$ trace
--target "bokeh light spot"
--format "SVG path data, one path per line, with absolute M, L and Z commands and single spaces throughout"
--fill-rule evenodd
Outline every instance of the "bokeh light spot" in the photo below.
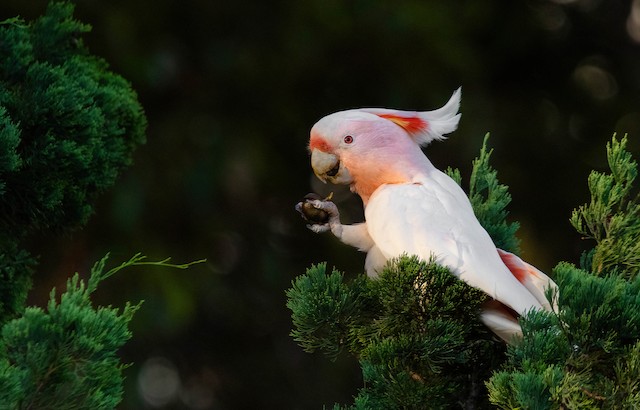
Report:
M 153 407 L 161 407 L 166 405 L 173 401 L 179 393 L 181 382 L 175 365 L 167 359 L 160 357 L 154 357 L 148 359 L 143 365 L 138 375 L 138 383 L 139 393 L 147 404 Z

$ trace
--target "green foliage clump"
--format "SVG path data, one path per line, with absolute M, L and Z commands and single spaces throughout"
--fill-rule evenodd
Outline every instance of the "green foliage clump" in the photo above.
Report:
M 6 321 L 1 319 L 16 317 L 23 312 L 27 296 L 32 283 L 31 278 L 34 270 L 35 260 L 31 257 L 27 251 L 19 249 L 15 243 L 8 243 L 4 249 L 4 253 L 0 254 L 0 325 Z
M 611 173 L 603 173 L 594 171 L 589 175 L 588 184 L 591 195 L 591 201 L 574 210 L 570 220 L 575 229 L 584 237 L 596 241 L 596 246 L 582 257 L 582 267 L 596 275 L 617 272 L 631 279 L 637 276 L 640 269 L 640 224 L 640 204 L 631 196 L 634 182 L 637 176 L 637 164 L 629 152 L 625 150 L 627 141 L 626 136 L 619 142 L 615 137 L 607 145 L 607 158 Z
M 73 4 L 52 2 L 43 16 L 29 24 L 16 17 L 0 23 L 0 409 L 114 409 L 122 397 L 122 365 L 115 352 L 132 336 L 127 326 L 139 305 L 127 304 L 122 312 L 110 307 L 93 307 L 90 298 L 100 281 L 127 266 L 146 264 L 181 267 L 189 265 L 170 265 L 168 261 L 142 262 L 144 257 L 137 255 L 118 267 L 105 271 L 106 258 L 94 265 L 87 284 L 76 275 L 67 281 L 67 289 L 58 300 L 54 289 L 46 310 L 38 307 L 24 308 L 36 262 L 20 244 L 30 236 L 46 231 L 61 232 L 84 224 L 91 213 L 96 197 L 114 183 L 119 172 L 130 163 L 134 148 L 144 142 L 146 120 L 136 95 L 127 80 L 109 71 L 106 61 L 89 54 L 80 37 L 91 28 L 73 19 Z
M 0 229 L 6 237 L 19 237 L 39 229 L 61 230 L 84 224 L 92 211 L 92 203 L 98 195 L 114 183 L 117 175 L 130 162 L 133 149 L 144 141 L 146 120 L 136 94 L 125 79 L 109 71 L 105 61 L 88 53 L 80 37 L 91 28 L 73 19 L 73 4 L 52 2 L 48 7 L 45 15 L 30 24 L 14 19 L 0 25 Z
M 484 293 L 459 280 L 447 269 L 432 261 L 426 262 L 413 257 L 404 256 L 389 263 L 377 280 L 371 280 L 363 275 L 347 282 L 341 273 L 335 270 L 327 275 L 325 263 L 313 266 L 305 274 L 295 279 L 292 288 L 287 291 L 288 306 L 293 312 L 294 329 L 291 334 L 307 352 L 320 351 L 332 357 L 345 349 L 358 358 L 362 367 L 365 385 L 355 399 L 355 408 L 366 402 L 365 408 L 424 408 L 426 402 L 436 409 L 449 403 L 472 403 L 479 406 L 487 406 L 482 381 L 490 375 L 489 371 L 502 356 L 502 346 L 477 319 L 477 313 L 487 298 Z
M 366 282 L 361 278 L 349 284 L 345 283 L 342 273 L 334 269 L 330 274 L 326 274 L 326 263 L 321 263 L 306 270 L 306 274 L 298 277 L 294 280 L 292 288 L 287 291 L 287 307 L 294 312 L 292 317 L 294 328 L 292 336 L 306 352 L 321 351 L 333 358 L 339 354 L 345 346 L 349 346 L 349 350 L 357 350 L 357 337 L 349 334 L 355 329 L 359 328 L 364 312 Z
M 1 328 L 0 357 L 0 409 L 106 409 L 115 408 L 122 398 L 122 371 L 125 366 L 121 364 L 116 352 L 131 336 L 128 325 L 140 304 L 133 305 L 128 302 L 122 311 L 111 307 L 93 307 L 90 297 L 101 281 L 121 270 L 130 266 L 151 265 L 184 269 L 200 261 L 179 265 L 171 264 L 168 260 L 145 262 L 143 255 L 137 254 L 129 260 L 109 270 L 104 270 L 108 255 L 92 267 L 88 281 L 83 281 L 77 273 L 67 281 L 67 289 L 57 298 L 55 288 L 51 293 L 49 302 L 46 310 L 36 307 L 28 307 L 21 317 L 8 322 Z
M 434 260 L 422 261 L 410 255 L 389 262 L 377 280 L 361 275 L 349 281 L 337 270 L 327 273 L 326 264 L 315 265 L 293 281 L 292 288 L 287 291 L 288 306 L 292 311 L 294 339 L 308 352 L 321 351 L 332 357 L 346 350 L 360 360 L 365 384 L 356 397 L 352 409 L 413 409 L 457 407 L 466 408 L 489 408 L 488 397 L 484 382 L 504 359 L 504 345 L 478 319 L 479 310 L 488 297 L 484 293 L 457 279 L 448 269 L 437 264 Z M 505 186 L 498 183 L 497 174 L 490 165 L 485 138 L 480 156 L 473 163 L 473 173 L 470 181 L 472 204 L 480 221 L 490 233 L 495 242 L 508 251 L 518 251 L 518 242 L 514 235 L 519 225 L 505 222 L 507 214 L 505 208 L 511 199 Z M 460 184 L 461 178 L 458 170 L 448 170 L 449 174 Z
M 37 307 L 27 307 L 23 316 L 7 323 L 2 329 L 2 343 L 0 353 L 0 402 L 9 408 L 48 408 L 52 409 L 91 408 L 114 408 L 122 398 L 122 366 L 115 352 L 132 336 L 127 326 L 139 305 L 126 305 L 122 312 L 110 307 L 93 308 L 90 298 L 92 291 L 76 273 L 67 283 L 67 289 L 57 302 L 55 288 L 52 293 L 46 311 Z M 89 281 L 96 281 L 104 267 L 104 259 L 92 269 Z
M 596 247 L 582 257 L 582 269 L 563 261 L 553 269 L 560 293 L 548 297 L 558 298 L 558 312 L 532 312 L 521 319 L 524 336 L 522 343 L 508 348 L 509 359 L 503 370 L 495 373 L 488 383 L 491 401 L 502 408 L 560 409 L 565 408 L 598 409 L 640 408 L 640 277 L 637 273 L 637 248 L 640 238 L 639 204 L 630 197 L 633 182 L 637 174 L 637 164 L 625 150 L 626 137 L 619 142 L 614 137 L 607 149 L 611 175 L 593 171 L 589 178 L 591 201 L 573 212 L 571 222 L 581 234 L 596 241 Z
M 96 197 L 113 184 L 121 170 L 130 163 L 133 150 L 145 140 L 146 119 L 136 95 L 127 81 L 110 71 L 105 61 L 90 54 L 83 44 L 81 36 L 91 29 L 72 17 L 74 6 L 69 3 L 51 2 L 45 15 L 30 23 L 14 18 L 0 23 L 0 325 L 22 313 L 36 262 L 20 245 L 28 236 L 47 231 L 59 232 L 72 229 L 85 223 L 92 212 Z

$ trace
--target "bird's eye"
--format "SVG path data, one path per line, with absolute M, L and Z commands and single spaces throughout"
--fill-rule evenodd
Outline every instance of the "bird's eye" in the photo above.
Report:
M 351 144 L 353 141 L 353 137 L 349 135 L 348 135 L 343 138 L 345 139 L 343 139 L 346 144 Z

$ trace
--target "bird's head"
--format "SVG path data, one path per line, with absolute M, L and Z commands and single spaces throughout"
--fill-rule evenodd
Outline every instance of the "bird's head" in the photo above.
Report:
M 410 180 L 417 162 L 426 160 L 419 147 L 435 139 L 444 139 L 443 135 L 456 129 L 460 117 L 457 113 L 460 99 L 460 89 L 458 89 L 446 105 L 437 110 L 421 112 L 371 108 L 355 109 L 333 113 L 319 120 L 313 127 L 310 134 L 309 149 L 311 153 L 311 165 L 316 176 L 322 181 L 337 184 L 347 184 L 366 201 L 373 191 L 382 184 L 401 183 Z

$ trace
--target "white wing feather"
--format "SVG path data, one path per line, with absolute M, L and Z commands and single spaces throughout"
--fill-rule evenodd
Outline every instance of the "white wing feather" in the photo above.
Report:
M 388 259 L 405 254 L 414 255 L 427 260 L 433 255 L 439 263 L 450 268 L 456 276 L 521 314 L 531 309 L 542 307 L 538 301 L 511 273 L 501 260 L 494 244 L 475 216 L 467 196 L 455 182 L 438 170 L 433 170 L 422 180 L 416 179 L 414 183 L 406 184 L 382 185 L 372 195 L 365 210 L 365 217 L 370 236 L 381 254 Z

